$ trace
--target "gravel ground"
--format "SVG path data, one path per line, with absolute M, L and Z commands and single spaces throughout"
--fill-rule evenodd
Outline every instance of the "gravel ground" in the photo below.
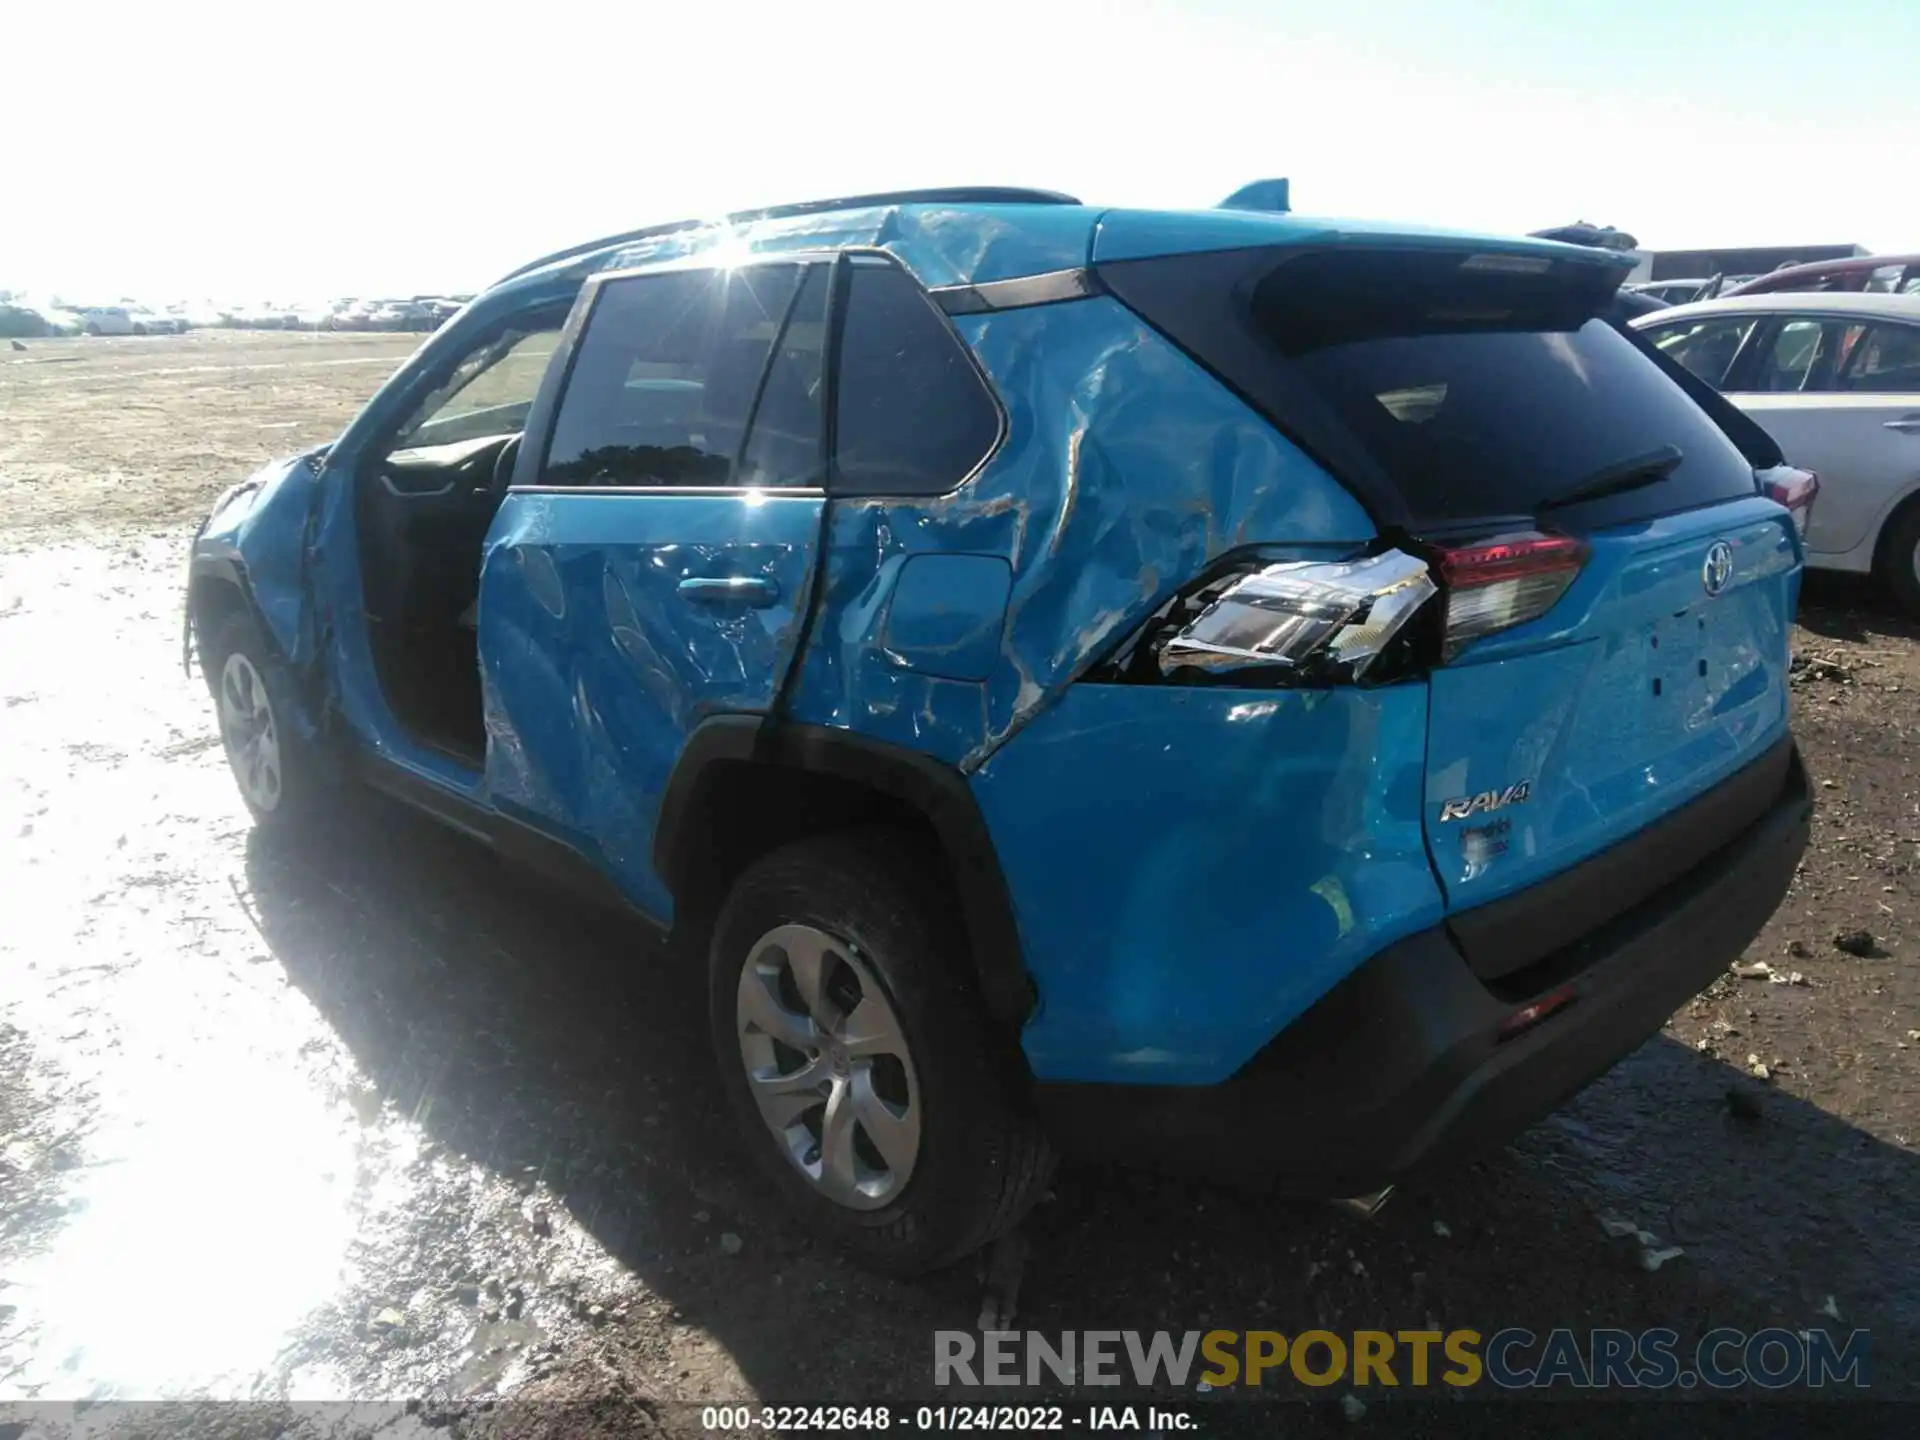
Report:
M 282 1434 L 287 1400 L 415 1401 L 349 1425 L 520 1434 L 698 1430 L 697 1402 L 756 1398 L 846 1402 L 930 1396 L 931 1331 L 972 1325 L 981 1291 L 971 1267 L 910 1286 L 873 1279 L 809 1245 L 754 1184 L 709 1082 L 697 976 L 627 924 L 520 881 L 459 838 L 370 800 L 296 846 L 255 837 L 224 769 L 203 688 L 180 673 L 178 593 L 188 533 L 210 496 L 264 459 L 333 434 L 415 338 L 215 335 L 36 343 L 0 365 L 0 1135 L 0 1403 L 116 1399 L 261 1401 L 217 1414 L 227 1433 Z M 1739 966 L 1613 1073 L 1497 1159 L 1405 1192 L 1372 1218 L 1149 1175 L 1069 1172 L 1033 1219 L 1020 1322 L 1041 1329 L 1628 1327 L 1869 1328 L 1875 1394 L 1912 1396 L 1920 1368 L 1920 1005 L 1915 633 L 1863 586 L 1811 582 L 1800 623 L 1795 721 L 1819 788 L 1814 846 L 1786 903 Z M 1623 1217 L 1686 1253 L 1649 1272 L 1639 1240 L 1607 1235 L 1601 1217 Z M 1431 1411 L 1373 1392 L 1367 1426 L 1420 1430 Z M 1620 1433 L 1626 1414 L 1538 1406 L 1562 1430 Z M 149 1433 L 206 1433 L 210 1413 L 193 1407 L 150 1415 Z M 1266 1409 L 1188 1394 L 1185 1403 L 1226 1428 Z M 1453 1404 L 1450 1416 L 1513 1430 L 1512 1405 Z M 1302 1423 L 1344 1423 L 1327 1395 Z

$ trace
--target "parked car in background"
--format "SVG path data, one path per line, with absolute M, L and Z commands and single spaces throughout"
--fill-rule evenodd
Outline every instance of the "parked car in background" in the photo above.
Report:
M 84 333 L 90 336 L 128 336 L 136 333 L 133 313 L 125 306 L 106 306 L 102 307 L 83 307 L 80 312 Z
M 378 330 L 409 331 L 421 331 L 433 329 L 436 323 L 434 312 L 425 303 L 409 300 L 395 300 L 380 303 L 369 313 L 370 328 Z
M 883 1270 L 920 1273 L 1006 1232 L 1046 1190 L 1053 1151 L 1264 1178 L 1305 1194 L 1353 1195 L 1496 1146 L 1632 1052 L 1744 950 L 1779 903 L 1807 844 L 1810 792 L 1789 728 L 1788 650 L 1811 482 L 1725 400 L 1609 317 L 1630 257 L 1606 250 L 1252 211 L 1132 212 L 1019 189 L 866 195 L 637 231 L 536 260 L 494 286 L 414 352 L 333 444 L 271 466 L 221 496 L 194 539 L 186 610 L 233 775 L 261 825 L 311 825 L 349 774 L 680 933 L 679 956 L 706 967 L 713 1084 L 776 1189 L 805 1223 Z
M 1920 295 L 1759 293 L 1676 307 L 1634 321 L 1662 352 L 1719 390 L 1772 434 L 1790 461 L 1819 473 L 1823 485 L 1805 537 L 1810 566 L 1877 574 L 1910 613 L 1920 616 Z
M 370 329 L 369 307 L 354 298 L 333 301 L 328 312 L 321 320 L 319 329 L 332 331 L 362 331 Z
M 1893 254 L 1850 258 L 1782 268 L 1723 289 L 1722 296 L 1729 298 L 1760 294 L 1802 292 L 1920 294 L 1920 254 Z
M 1625 287 L 1635 293 L 1652 297 L 1668 304 L 1683 304 L 1702 298 L 1704 293 L 1713 282 L 1711 278 L 1694 278 L 1640 283 Z

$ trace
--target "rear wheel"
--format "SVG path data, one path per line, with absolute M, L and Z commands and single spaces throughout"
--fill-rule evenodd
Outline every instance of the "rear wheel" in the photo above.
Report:
M 325 793 L 314 750 L 288 723 L 292 678 L 250 614 L 236 610 L 218 625 L 205 648 L 203 660 L 229 765 L 243 799 L 258 825 L 277 828 L 296 825 L 314 816 Z
M 1892 593 L 1902 609 L 1910 616 L 1920 619 L 1920 504 L 1911 504 L 1895 516 L 1881 544 L 1878 569 L 1880 578 Z
M 1020 1102 L 1010 1059 L 994 1047 L 957 940 L 963 928 L 933 869 L 906 836 L 857 831 L 803 841 L 770 854 L 740 876 L 721 911 L 710 955 L 711 1033 L 725 1088 L 750 1150 L 809 1228 L 878 1270 L 917 1274 L 967 1255 L 1012 1227 L 1040 1195 L 1051 1172 L 1051 1151 Z

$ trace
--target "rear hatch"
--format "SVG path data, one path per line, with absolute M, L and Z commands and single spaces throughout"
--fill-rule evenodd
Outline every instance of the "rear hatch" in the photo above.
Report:
M 1255 404 L 1358 494 L 1389 541 L 1428 559 L 1441 579 L 1445 640 L 1431 668 L 1424 824 L 1431 857 L 1470 960 L 1489 978 L 1539 958 L 1539 946 L 1518 945 L 1460 917 L 1621 844 L 1764 756 L 1783 764 L 1789 636 L 1800 558 L 1789 514 L 1757 492 L 1754 463 L 1637 340 L 1603 317 L 1622 271 L 1606 258 L 1558 247 L 1419 239 L 1409 241 L 1214 252 L 1100 267 L 1112 291 Z M 1620 905 L 1581 906 L 1590 925 L 1733 837 L 1694 823 L 1684 853 L 1663 849 L 1664 874 L 1641 884 L 1609 883 Z M 1725 830 L 1742 828 L 1753 816 L 1723 807 Z

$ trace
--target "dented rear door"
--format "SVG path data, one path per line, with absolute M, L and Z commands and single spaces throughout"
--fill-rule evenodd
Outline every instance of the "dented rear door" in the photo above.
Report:
M 769 713 L 777 705 L 807 611 L 825 502 L 821 404 L 830 264 L 780 262 L 723 271 L 687 270 L 599 277 L 584 290 L 527 433 L 514 481 L 487 538 L 477 615 L 488 735 L 487 782 L 494 805 L 561 836 L 595 859 L 636 903 L 667 920 L 672 900 L 650 861 L 659 800 L 689 732 L 712 713 Z

